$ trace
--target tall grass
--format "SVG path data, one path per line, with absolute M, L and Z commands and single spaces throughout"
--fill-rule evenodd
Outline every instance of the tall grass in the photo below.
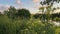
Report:
M 0 34 L 55 34 L 55 29 L 53 25 L 48 24 L 44 24 L 39 21 L 41 20 L 36 19 L 26 20 L 28 19 L 18 20 L 13 20 L 13 21 L 6 16 L 0 16 Z

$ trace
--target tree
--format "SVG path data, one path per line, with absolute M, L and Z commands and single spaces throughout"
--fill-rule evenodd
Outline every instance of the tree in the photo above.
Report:
M 45 27 L 44 25 L 46 32 L 46 34 L 55 34 L 55 31 L 51 29 L 51 25 L 49 19 L 50 21 L 50 11 L 54 10 L 53 11 L 56 9 L 51 7 L 54 5 L 54 1 L 55 2 L 59 3 L 60 0 L 43 0 L 45 1 L 41 1 L 40 4 L 43 6 L 38 9 L 41 10 L 42 10 L 42 14 L 44 14 L 48 15 L 46 17 L 48 18 L 46 20 L 48 21 L 45 23 Z M 44 15 L 42 15 L 44 18 L 41 19 L 46 19 L 45 18 Z M 44 9 L 46 9 L 45 13 L 44 10 Z M 44 21 L 45 20 L 43 20 L 43 21 Z M 53 25 L 52 24 L 52 26 L 53 26 Z
M 25 9 L 20 9 L 16 10 L 16 8 L 11 6 L 10 7 L 8 10 L 9 11 L 5 11 L 5 15 L 6 13 L 8 17 L 12 19 L 22 18 L 26 18 L 29 19 L 30 18 L 30 14 L 29 10 Z
M 47 19 L 48 22 L 50 19 L 50 11 L 53 11 L 57 9 L 53 8 L 52 7 L 54 3 L 55 2 L 59 3 L 60 0 L 43 0 L 45 1 L 41 1 L 40 4 L 43 6 L 38 9 L 41 10 L 42 10 L 42 14 L 45 14 L 46 14 L 48 18 Z M 43 21 L 45 20 L 45 17 L 42 17 Z M 45 8 L 46 10 L 44 13 Z M 42 15 L 42 16 L 43 16 L 44 15 Z
M 0 17 L 2 15 L 1 11 L 0 13 Z
M 16 12 L 16 9 L 14 7 L 10 6 L 9 10 L 6 12 L 8 12 L 7 15 L 8 17 L 14 19 L 16 15 L 15 16 Z
M 42 2 L 41 0 L 40 4 L 45 5 L 45 4 L 49 5 L 53 5 L 54 1 L 55 2 L 59 3 L 60 0 L 45 0 Z
M 36 14 L 32 16 L 34 17 L 32 18 L 39 19 L 41 16 L 41 14 Z
M 39 10 L 41 10 L 42 14 L 42 16 L 41 21 L 44 22 L 45 22 L 45 20 L 44 11 L 45 7 L 40 7 Z
M 31 16 L 29 10 L 25 9 L 18 9 L 18 11 L 17 15 L 21 18 L 23 18 L 21 19 L 25 18 L 29 19 Z

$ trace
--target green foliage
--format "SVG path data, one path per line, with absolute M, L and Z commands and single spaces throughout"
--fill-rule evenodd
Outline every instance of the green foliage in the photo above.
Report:
M 16 32 L 14 32 L 15 26 L 12 24 L 14 23 L 11 23 L 7 16 L 0 16 L 0 34 L 12 34 Z
M 41 0 L 40 4 L 45 5 L 45 4 L 50 5 L 51 4 L 52 6 L 54 2 L 60 3 L 59 2 L 60 0 L 45 0 L 42 2 Z
M 56 18 L 58 17 L 54 18 L 55 21 L 60 21 L 60 18 Z
M 60 28 L 58 28 L 54 31 L 57 33 L 54 34 L 60 34 Z
M 14 19 L 15 17 L 16 11 L 15 7 L 13 7 L 11 6 L 8 11 L 6 11 L 4 12 L 8 14 L 6 15 L 10 18 Z
M 48 22 L 46 22 L 43 24 L 44 23 L 40 20 L 38 19 L 40 18 L 36 19 L 32 19 L 34 18 L 30 19 L 31 15 L 29 11 L 30 10 L 24 9 L 20 9 L 16 10 L 14 7 L 10 7 L 9 10 L 4 13 L 4 15 L 1 15 L 0 13 L 0 34 L 55 34 L 59 33 L 60 34 L 59 30 L 60 32 L 59 27 L 57 30 L 56 26 L 55 26 L 48 21 L 49 19 L 50 21 L 50 12 L 49 14 L 51 8 L 51 6 L 46 7 L 47 11 L 48 11 L 49 11 L 49 12 L 47 12 L 46 14 L 43 13 L 44 11 L 44 7 L 39 8 L 43 11 L 42 12 L 43 14 L 40 16 L 39 17 L 44 20 L 46 19 Z M 50 0 L 46 0 L 49 2 L 50 2 Z M 38 15 L 37 13 L 35 16 L 35 18 L 37 14 Z M 38 16 L 37 15 L 37 17 L 38 17 Z M 26 20 L 26 18 L 27 18 L 27 19 Z M 28 20 L 29 19 L 31 20 Z
M 53 25 L 49 23 L 47 24 L 48 23 L 44 24 L 39 21 L 41 20 L 35 19 L 29 20 L 25 19 L 21 20 L 15 20 L 13 21 L 6 16 L 0 16 L 0 34 L 55 34 L 55 29 Z
M 25 9 L 20 9 L 16 10 L 15 8 L 11 6 L 9 9 L 9 10 L 4 12 L 6 16 L 6 13 L 8 17 L 12 19 L 17 19 L 15 18 L 20 19 L 18 18 L 22 19 L 25 18 L 29 19 L 30 18 L 30 14 L 29 10 Z
M 29 10 L 25 9 L 19 9 L 17 15 L 22 18 L 26 18 L 29 19 L 31 17 L 30 14 Z
M 42 2 L 41 0 L 40 4 L 43 6 L 38 9 L 41 10 L 42 10 L 42 14 L 45 14 L 41 16 L 43 17 L 41 18 L 42 22 L 46 20 L 48 23 L 50 19 L 51 21 L 50 15 L 51 17 L 50 12 L 55 10 L 55 8 L 52 8 L 54 1 L 58 1 L 56 0 L 45 0 Z M 45 5 L 47 6 L 44 6 Z M 46 15 L 46 16 L 45 17 L 45 15 Z

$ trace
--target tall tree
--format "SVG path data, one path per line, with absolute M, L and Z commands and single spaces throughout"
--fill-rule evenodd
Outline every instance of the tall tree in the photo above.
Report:
M 54 2 L 56 2 L 59 3 L 60 0 L 45 0 L 40 2 L 41 5 L 43 6 L 40 8 L 40 11 L 41 9 L 43 10 L 42 13 L 46 14 L 47 15 L 47 22 L 45 24 L 46 27 L 45 26 L 46 34 L 54 34 L 55 32 L 52 30 L 49 29 L 50 27 L 54 25 L 51 25 L 51 23 L 49 21 L 50 20 L 50 11 L 52 11 L 53 10 L 54 12 L 55 8 L 52 8 L 53 5 L 54 5 Z M 43 9 L 46 9 L 46 12 L 45 13 Z M 45 19 L 45 16 L 44 19 Z M 43 9 L 42 8 L 43 7 Z
M 14 19 L 15 18 L 16 10 L 14 7 L 10 6 L 10 7 L 7 14 L 8 17 Z
M 22 18 L 30 18 L 30 14 L 29 10 L 25 9 L 18 9 L 18 11 L 17 15 Z
M 45 1 L 41 1 L 40 4 L 43 6 L 38 9 L 41 10 L 42 10 L 42 14 L 44 14 L 45 12 L 48 18 L 47 19 L 48 22 L 50 18 L 50 11 L 56 10 L 54 9 L 56 8 L 52 8 L 52 7 L 54 3 L 55 2 L 59 3 L 60 0 L 43 0 Z M 43 17 L 41 18 L 44 19 L 46 18 L 42 15 Z M 46 11 L 43 10 L 47 9 L 46 10 Z M 46 13 L 46 12 L 47 12 L 48 13 Z M 43 20 L 43 21 L 44 21 L 45 20 Z

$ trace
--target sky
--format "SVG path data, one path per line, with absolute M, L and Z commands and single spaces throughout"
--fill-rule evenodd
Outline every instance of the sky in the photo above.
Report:
M 39 12 L 39 8 L 41 5 L 40 6 L 40 1 L 43 1 L 41 0 L 0 0 L 0 11 L 3 12 L 5 10 L 9 10 L 7 9 L 11 6 L 14 6 L 16 9 L 21 8 L 25 8 L 29 10 L 30 10 L 31 13 L 35 13 Z M 59 6 L 60 2 L 59 4 L 55 3 L 54 5 L 56 8 L 58 4 L 59 7 L 60 5 Z

